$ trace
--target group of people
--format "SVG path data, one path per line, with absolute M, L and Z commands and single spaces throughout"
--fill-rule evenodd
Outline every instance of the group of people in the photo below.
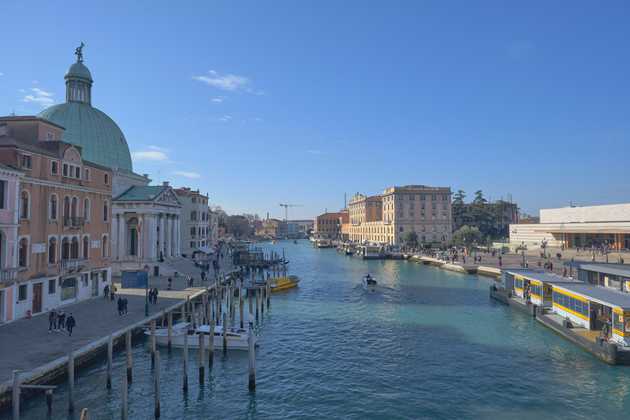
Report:
M 120 297 L 119 295 L 117 302 L 118 311 L 119 317 L 128 313 L 128 301 L 126 297 Z
M 157 288 L 153 288 L 149 290 L 148 295 L 149 303 L 153 304 L 157 304 L 157 301 L 159 292 Z
M 73 329 L 77 324 L 71 312 L 66 318 L 66 314 L 61 310 L 58 311 L 53 309 L 49 314 L 49 334 L 53 331 L 62 331 L 66 330 L 71 337 Z

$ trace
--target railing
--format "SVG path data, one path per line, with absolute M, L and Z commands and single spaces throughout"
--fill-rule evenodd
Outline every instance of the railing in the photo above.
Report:
M 85 218 L 81 217 L 65 217 L 64 220 L 64 226 L 67 227 L 76 228 L 80 228 L 84 226 L 85 222 Z
M 4 268 L 0 269 L 0 283 L 5 283 L 10 284 L 14 282 L 17 278 L 18 268 Z
M 78 258 L 76 259 L 69 259 L 61 260 L 61 264 L 60 264 L 62 272 L 72 272 L 79 271 L 86 266 L 88 261 L 87 259 Z

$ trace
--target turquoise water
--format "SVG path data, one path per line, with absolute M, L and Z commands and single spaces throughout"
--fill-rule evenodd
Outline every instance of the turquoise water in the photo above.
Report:
M 301 277 L 300 289 L 273 296 L 271 312 L 264 317 L 257 355 L 257 389 L 254 395 L 247 391 L 247 353 L 217 354 L 213 371 L 203 387 L 198 386 L 196 353 L 192 351 L 189 372 L 190 389 L 186 397 L 181 392 L 182 354 L 175 350 L 170 355 L 162 348 L 162 419 L 246 418 L 269 419 L 288 418 L 408 419 L 413 418 L 450 419 L 529 419 L 534 417 L 578 419 L 625 418 L 630 409 L 630 369 L 605 365 L 529 318 L 488 299 L 488 279 L 449 272 L 405 261 L 364 261 L 341 255 L 331 249 L 314 249 L 306 240 L 297 245 L 289 241 L 267 246 L 280 251 L 284 248 L 291 263 L 291 272 Z M 89 407 L 91 418 L 120 418 L 120 387 L 124 370 L 124 354 L 115 359 L 114 390 L 106 391 L 104 366 L 97 366 L 77 375 L 77 408 Z M 130 419 L 152 419 L 153 409 L 152 377 L 149 356 L 141 342 L 134 350 L 134 381 L 129 391 Z M 43 399 L 26 402 L 23 419 L 45 419 Z M 56 392 L 53 418 L 67 418 L 65 387 Z M 378 293 L 366 294 L 360 285 L 361 276 L 369 271 L 379 282 Z

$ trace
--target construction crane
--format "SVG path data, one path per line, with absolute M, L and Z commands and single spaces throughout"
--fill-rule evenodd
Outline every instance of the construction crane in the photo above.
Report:
M 278 205 L 285 208 L 284 209 L 285 211 L 285 216 L 284 220 L 285 222 L 288 221 L 288 208 L 291 207 L 300 207 L 303 205 L 297 204 L 284 204 L 282 203 Z

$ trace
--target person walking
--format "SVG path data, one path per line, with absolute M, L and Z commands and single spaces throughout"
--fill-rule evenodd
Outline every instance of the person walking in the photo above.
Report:
M 70 313 L 66 321 L 66 328 L 68 332 L 69 337 L 70 336 L 72 335 L 72 331 L 76 324 L 75 318 L 73 317 L 72 313 Z
M 121 297 L 119 295 L 117 302 L 118 313 L 120 317 L 123 313 L 123 301 Z
M 126 314 L 128 313 L 128 301 L 126 297 L 124 298 L 123 299 L 123 313 Z
M 172 290 L 172 279 L 170 276 L 168 279 L 167 290 Z
M 63 311 L 59 311 L 57 319 L 57 329 L 59 330 L 63 330 L 65 327 L 65 322 L 66 316 L 64 312 Z
M 154 295 L 153 293 L 154 302 L 152 303 L 157 304 L 157 301 L 159 292 L 157 288 L 154 288 Z
M 105 285 L 104 290 L 104 297 L 107 301 L 109 298 L 109 294 L 110 290 L 109 285 Z
M 115 295 L 117 290 L 115 286 L 112 285 L 112 287 L 110 291 L 110 300 L 113 302 L 115 299 Z
M 57 315 L 56 309 L 55 311 L 54 308 L 49 314 L 49 329 L 48 331 L 49 333 L 53 331 L 53 329 L 56 329 Z

